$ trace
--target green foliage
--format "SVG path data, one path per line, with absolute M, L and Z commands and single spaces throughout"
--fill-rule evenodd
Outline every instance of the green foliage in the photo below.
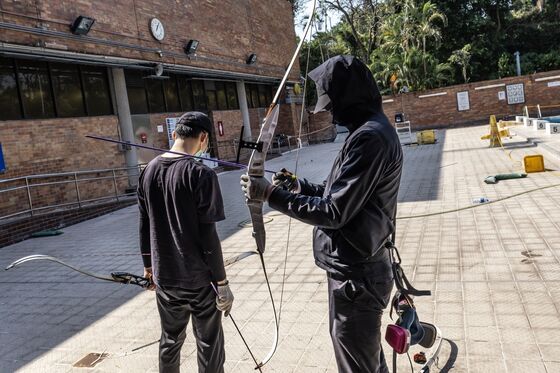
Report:
M 502 78 L 515 75 L 515 70 L 511 55 L 507 53 L 503 53 L 498 60 L 498 75 L 501 79 Z
M 323 7 L 339 13 L 341 17 L 340 23 L 327 32 L 316 34 L 311 44 L 311 70 L 325 59 L 336 54 L 354 54 L 369 65 L 383 93 L 396 93 L 405 87 L 409 90 L 420 90 L 461 83 L 499 78 L 515 75 L 514 52 L 519 51 L 521 55 L 521 65 L 523 74 L 560 69 L 560 0 L 397 0 L 322 0 Z M 301 71 L 305 72 L 306 50 L 301 55 Z

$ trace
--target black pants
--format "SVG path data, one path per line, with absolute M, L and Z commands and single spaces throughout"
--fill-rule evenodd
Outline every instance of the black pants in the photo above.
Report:
M 334 348 L 339 373 L 385 373 L 389 372 L 381 344 L 381 318 L 384 310 L 388 305 L 393 284 L 392 280 L 388 282 L 377 282 L 366 279 L 356 280 L 339 280 L 328 277 L 330 333 Z
M 224 339 L 221 321 L 222 313 L 217 310 L 215 302 L 216 296 L 211 286 L 198 289 L 189 289 L 162 287 L 158 287 L 156 291 L 157 304 L 160 316 L 162 332 L 159 353 L 159 367 L 160 373 L 179 373 L 179 369 L 181 348 L 186 338 L 186 327 L 192 315 L 193 329 L 197 345 L 198 369 L 199 373 L 222 373 L 225 360 Z

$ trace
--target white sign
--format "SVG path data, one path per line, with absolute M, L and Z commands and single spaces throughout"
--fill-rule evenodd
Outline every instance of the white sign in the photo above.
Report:
M 163 133 L 164 131 L 163 125 L 158 125 L 157 128 L 157 132 L 159 133 Z
M 516 84 L 506 85 L 507 96 L 507 100 L 508 104 L 512 105 L 513 104 L 521 104 L 525 102 L 524 91 L 524 87 L 523 83 L 520 83 Z
M 169 144 L 169 148 L 171 148 L 172 147 L 174 142 L 172 136 L 173 131 L 174 131 L 176 126 L 177 118 L 166 118 L 167 131 Z
M 553 81 L 555 82 L 550 82 L 546 85 L 549 87 L 559 87 L 560 85 L 560 81 Z
M 498 94 L 498 98 L 501 102 L 501 100 L 506 100 L 506 92 L 504 91 L 499 91 Z
M 458 111 L 463 111 L 470 110 L 469 92 L 468 91 L 465 91 L 461 92 L 457 92 L 456 97 L 457 95 L 457 105 Z

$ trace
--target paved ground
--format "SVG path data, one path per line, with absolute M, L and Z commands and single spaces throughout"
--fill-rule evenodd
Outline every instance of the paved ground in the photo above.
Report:
M 503 181 L 496 185 L 485 185 L 482 180 L 487 176 L 520 169 L 521 156 L 541 151 L 519 136 L 505 142 L 507 150 L 487 148 L 487 142 L 478 140 L 487 128 L 476 127 L 438 131 L 438 144 L 405 148 L 405 169 L 401 187 L 397 241 L 407 271 L 417 287 L 432 289 L 434 296 L 416 300 L 421 318 L 438 324 L 447 338 L 438 365 L 442 372 L 560 372 L 560 196 L 557 188 L 543 189 L 491 204 L 449 213 L 445 211 L 472 206 L 472 199 L 485 196 L 493 201 L 515 194 L 560 183 L 559 172 L 532 174 L 526 179 Z M 47 262 L 34 262 L 0 275 L 0 372 L 157 372 L 157 346 L 153 345 L 135 352 L 131 350 L 159 339 L 159 325 L 153 294 L 133 287 L 100 282 Z M 328 332 L 325 275 L 314 265 L 311 253 L 311 228 L 268 211 L 266 260 L 276 303 L 281 308 L 280 341 L 277 353 L 265 368 L 264 372 L 336 372 Z M 2 266 L 22 256 L 37 253 L 54 255 L 88 270 L 104 274 L 117 270 L 142 272 L 137 247 L 136 207 L 132 207 L 64 229 L 64 235 L 30 240 L 0 249 L 0 262 Z M 258 258 L 253 256 L 227 269 L 236 298 L 233 314 L 257 356 L 263 358 L 271 345 L 274 326 L 271 307 Z M 218 227 L 226 257 L 254 248 L 250 230 L 237 225 L 248 218 L 238 187 L 239 171 L 220 175 L 228 219 Z M 317 182 L 325 178 L 340 143 L 308 147 L 301 152 L 299 174 Z M 252 372 L 252 362 L 229 320 L 225 320 L 227 372 Z M 194 339 L 189 333 L 182 355 L 182 371 L 196 371 Z M 109 354 L 94 369 L 72 368 L 72 364 L 90 352 Z M 267 168 L 294 167 L 296 152 L 268 162 Z M 547 168 L 558 170 L 558 165 L 553 156 L 547 156 Z M 410 371 L 406 357 L 400 357 L 400 371 Z

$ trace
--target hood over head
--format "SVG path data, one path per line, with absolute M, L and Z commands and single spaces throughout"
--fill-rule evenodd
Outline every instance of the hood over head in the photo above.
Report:
M 318 98 L 314 113 L 325 110 L 330 110 L 333 115 L 333 121 L 339 125 L 354 127 L 361 125 L 374 115 L 382 112 L 382 98 L 371 72 L 365 64 L 353 56 L 338 55 L 329 59 L 307 75 L 316 83 Z

